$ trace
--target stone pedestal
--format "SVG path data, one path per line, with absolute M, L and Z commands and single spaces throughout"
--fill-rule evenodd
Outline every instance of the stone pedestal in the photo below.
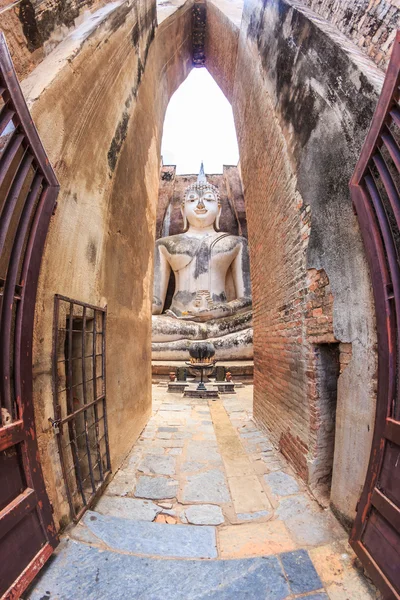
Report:
M 182 393 L 189 384 L 188 382 L 176 381 L 174 382 L 169 382 L 168 385 L 168 389 L 167 391 L 171 393 Z
M 213 388 L 217 388 L 218 392 L 224 394 L 235 394 L 235 383 L 231 382 L 217 382 L 213 383 Z
M 218 390 L 214 389 L 207 389 L 199 390 L 196 385 L 189 385 L 184 392 L 183 397 L 199 398 L 214 399 L 218 399 L 219 395 Z

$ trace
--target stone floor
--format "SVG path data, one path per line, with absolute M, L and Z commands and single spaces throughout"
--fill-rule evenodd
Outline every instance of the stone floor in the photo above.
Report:
M 34 600 L 91 600 L 114 599 L 167 600 L 211 599 L 220 600 L 286 600 L 300 598 L 311 600 L 365 600 L 378 598 L 377 593 L 359 569 L 354 555 L 347 542 L 347 534 L 329 510 L 323 510 L 307 492 L 304 486 L 252 419 L 252 386 L 246 386 L 233 395 L 214 401 L 183 399 L 179 394 L 168 394 L 165 388 L 155 386 L 153 416 L 121 468 L 116 474 L 94 510 L 87 512 L 82 521 L 65 535 L 55 555 L 25 597 Z

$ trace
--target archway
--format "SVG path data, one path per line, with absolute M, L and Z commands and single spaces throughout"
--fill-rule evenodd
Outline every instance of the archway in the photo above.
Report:
M 282 0 L 262 5 L 256 2 L 247 5 L 241 26 L 214 2 L 207 2 L 208 37 L 204 49 L 207 66 L 233 105 L 242 161 L 242 175 L 248 206 L 249 235 L 254 278 L 256 358 L 256 416 L 271 430 L 275 440 L 311 487 L 320 479 L 319 453 L 324 444 L 320 381 L 314 377 L 318 363 L 338 343 L 342 370 L 338 385 L 338 412 L 332 502 L 344 520 L 352 520 L 367 464 L 374 415 L 375 334 L 369 279 L 356 221 L 347 192 L 347 182 L 370 120 L 379 88 L 379 77 L 352 52 L 308 13 Z M 192 66 L 192 3 L 186 3 L 155 29 L 154 7 L 143 5 L 139 15 L 126 6 L 118 7 L 112 19 L 105 20 L 72 60 L 73 71 L 67 63 L 38 89 L 30 77 L 24 87 L 31 101 L 34 118 L 57 171 L 63 189 L 47 243 L 37 303 L 49 315 L 55 292 L 108 307 L 108 372 L 108 395 L 112 400 L 109 414 L 112 460 L 118 465 L 149 416 L 151 259 L 159 172 L 159 155 L 162 124 L 168 99 Z M 54 441 L 46 421 L 51 414 L 51 322 L 38 311 L 35 343 L 36 419 L 47 486 L 59 523 L 69 517 Z M 345 76 L 339 88 L 331 78 L 337 68 Z

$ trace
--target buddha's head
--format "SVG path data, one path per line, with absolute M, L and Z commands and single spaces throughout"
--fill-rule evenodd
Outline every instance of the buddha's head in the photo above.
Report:
M 198 228 L 205 228 L 211 225 L 218 231 L 219 229 L 219 221 L 221 210 L 221 206 L 219 192 L 217 188 L 211 184 L 207 182 L 204 172 L 203 163 L 202 163 L 197 182 L 192 184 L 187 187 L 181 207 L 181 210 L 184 222 L 184 229 L 186 230 L 189 224 Z

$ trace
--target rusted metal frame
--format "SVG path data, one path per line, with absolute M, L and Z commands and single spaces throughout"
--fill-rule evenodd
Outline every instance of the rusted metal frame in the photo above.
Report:
M 1 600 L 19 600 L 22 594 L 33 580 L 51 555 L 54 549 L 50 543 L 46 543 L 40 550 L 36 556 L 22 572 L 17 579 L 5 593 Z
M 400 128 L 400 112 L 398 108 L 396 107 L 394 107 L 389 113 L 393 120 L 396 125 Z
M 384 126 L 382 132 L 381 137 L 398 171 L 400 172 L 400 150 L 397 143 L 387 126 Z
M 9 108 L 6 104 L 3 108 L 1 113 L 0 116 L 0 135 L 1 137 L 4 131 L 12 120 L 15 115 L 15 111 Z
M 74 412 L 73 406 L 72 383 L 72 363 L 71 359 L 72 353 L 72 340 L 73 318 L 74 302 L 70 301 L 68 344 L 67 383 L 67 409 L 68 413 Z M 68 423 L 68 427 L 71 444 L 72 454 L 74 459 L 76 479 L 83 503 L 86 507 L 87 502 L 83 487 L 82 478 L 78 449 L 76 441 L 76 430 L 75 419 L 73 418 Z
M 394 588 L 386 576 L 379 567 L 378 565 L 371 555 L 362 543 L 359 541 L 351 545 L 360 559 L 363 565 L 371 577 L 375 584 L 383 594 L 384 600 L 400 600 L 400 596 Z
M 38 453 L 34 416 L 33 397 L 32 351 L 33 328 L 38 278 L 45 240 L 53 210 L 58 193 L 58 187 L 46 187 L 42 192 L 35 213 L 25 251 L 21 277 L 20 281 L 23 286 L 21 300 L 17 305 L 15 328 L 14 366 L 15 392 L 18 406 L 21 407 L 22 397 L 24 410 L 21 415 L 24 423 L 24 430 L 29 433 L 21 446 L 25 472 L 27 473 L 27 485 L 35 490 L 40 504 L 39 519 L 47 539 L 53 548 L 57 547 L 58 539 L 52 516 L 52 511 L 45 487 L 40 462 L 36 460 Z
M 392 209 L 396 220 L 397 226 L 400 231 L 400 201 L 399 196 L 391 175 L 382 155 L 379 149 L 377 154 L 376 152 L 372 158 L 375 165 L 379 173 L 382 182 L 385 188 Z M 392 239 L 392 234 L 390 234 L 390 235 Z
M 87 406 L 87 398 L 86 375 L 86 361 L 85 357 L 86 351 L 86 324 L 87 320 L 86 313 L 86 307 L 83 307 L 82 339 L 82 369 L 83 391 L 83 403 Z M 83 412 L 84 416 L 85 436 L 89 469 L 90 478 L 92 486 L 93 493 L 95 493 L 96 489 L 95 481 L 93 471 L 92 461 L 90 449 L 90 444 L 88 432 L 87 410 L 89 409 L 85 406 Z
M 67 423 L 73 419 L 78 415 L 86 410 L 91 407 L 96 405 L 98 403 L 104 399 L 104 395 L 100 395 L 97 399 L 90 402 L 76 410 L 74 412 L 59 420 L 60 424 L 62 425 Z
M 77 361 L 75 360 L 80 360 L 83 358 L 80 356 L 78 357 L 72 357 L 72 362 Z M 59 364 L 65 363 L 66 361 L 66 359 L 60 359 L 56 361 Z M 85 358 L 92 358 L 93 354 L 89 354 L 84 357 Z M 92 332 L 91 331 L 87 331 L 88 334 L 92 334 Z M 60 328 L 59 331 L 62 331 L 62 328 Z M 73 332 L 75 331 L 74 329 Z
M 30 488 L 26 488 L 23 492 L 13 499 L 11 503 L 6 506 L 0 513 L 0 540 L 20 521 L 29 513 L 33 511 L 37 504 L 37 499 L 35 491 Z
M 23 208 L 15 236 L 16 240 L 13 245 L 9 262 L 6 281 L 3 294 L 4 294 L 1 313 L 0 328 L 0 346 L 2 349 L 2 356 L 0 362 L 0 375 L 2 383 L 2 396 L 5 407 L 15 419 L 15 412 L 12 403 L 10 386 L 11 382 L 10 356 L 12 345 L 12 320 L 14 304 L 15 290 L 23 250 L 29 225 L 40 191 L 40 187 L 43 180 L 43 176 L 37 173 Z
M 395 444 L 400 446 L 400 421 L 389 418 L 386 420 L 385 433 L 385 437 Z
M 107 470 L 110 471 L 111 469 L 111 464 L 109 447 L 108 428 L 107 410 L 106 403 L 106 338 L 106 312 L 107 308 L 106 306 L 102 316 L 102 350 L 103 354 L 102 359 L 102 367 L 103 389 L 102 391 L 104 396 L 103 403 L 103 412 L 104 424 L 105 442 L 106 448 L 107 466 Z
M 93 326 L 92 349 L 93 353 L 92 368 L 93 390 L 93 398 L 96 399 L 97 397 L 97 367 L 96 363 L 97 357 L 97 350 L 96 346 L 97 338 L 97 317 L 98 311 L 94 311 Z M 98 459 L 99 471 L 101 482 L 104 479 L 103 472 L 101 455 L 101 451 L 99 441 L 99 434 L 98 417 L 97 402 L 95 399 L 93 402 L 95 421 L 95 428 L 96 446 Z
M 90 509 L 96 501 L 102 494 L 108 483 L 111 475 L 110 471 L 105 477 L 104 481 L 101 484 L 96 491 L 90 498 L 87 505 L 85 506 L 79 511 L 74 519 L 74 522 L 78 522 L 82 517 L 86 511 Z
M 2 253 L 9 228 L 18 200 L 29 173 L 29 171 L 33 161 L 33 155 L 27 152 L 23 159 L 23 160 L 4 203 L 0 221 L 0 255 Z
M 372 443 L 372 449 L 366 479 L 359 503 L 360 508 L 356 515 L 350 538 L 350 542 L 355 550 L 362 535 L 370 508 L 370 499 L 378 477 L 383 457 L 384 439 L 384 430 L 395 384 L 396 365 L 391 350 L 396 345 L 394 323 L 393 306 L 387 295 L 387 291 L 391 285 L 383 243 L 374 212 L 369 199 L 365 191 L 361 186 L 351 185 L 350 190 L 359 221 L 373 286 L 377 327 L 378 345 L 378 389 L 374 433 Z
M 0 452 L 1 452 L 21 442 L 25 439 L 25 434 L 22 419 L 2 427 L 0 427 Z
M 16 168 L 13 172 L 9 186 L 5 194 L 6 199 L 3 205 L 1 214 L 1 218 L 3 221 L 3 213 L 7 206 L 7 200 L 12 193 L 13 187 L 15 185 L 15 181 L 20 177 L 21 168 L 25 163 L 26 165 L 27 157 L 31 156 L 31 164 L 33 161 L 33 155 L 29 147 L 25 144 L 23 140 L 20 146 L 22 150 L 21 156 L 19 157 L 18 162 Z M 5 178 L 10 171 L 10 167 L 7 171 L 0 172 L 0 186 L 2 186 Z M 6 157 L 7 161 L 11 158 L 11 150 L 10 155 Z
M 379 141 L 380 134 L 387 115 L 394 102 L 393 98 L 398 89 L 400 78 L 397 66 L 400 61 L 400 29 L 396 35 L 394 43 L 390 62 L 387 71 L 381 95 L 375 111 L 371 127 L 369 131 L 350 183 L 357 186 L 361 181 L 372 154 Z
M 83 386 L 83 381 L 82 381 L 78 383 L 71 386 L 70 386 L 72 390 L 81 386 Z M 60 390 L 59 389 L 60 393 L 68 390 L 69 389 L 68 387 Z M 91 383 L 92 381 L 92 379 L 88 379 L 90 380 L 86 380 L 86 383 Z M 78 358 L 80 361 L 82 357 L 75 357 Z M 80 333 L 81 333 L 81 330 L 76 330 Z M 73 363 L 73 359 L 71 362 Z M 74 333 L 74 330 L 73 331 Z
M 10 137 L 2 153 L 0 160 L 0 186 L 2 185 L 5 178 L 16 155 L 23 144 L 24 140 L 24 135 L 16 132 L 15 130 Z M 24 151 L 26 152 L 26 147 Z
M 386 253 L 394 299 L 397 328 L 400 326 L 400 274 L 396 248 L 394 242 L 390 225 L 378 190 L 371 175 L 366 175 L 365 179 L 365 183 L 376 214 Z M 400 343 L 400 338 L 397 334 L 397 342 L 390 346 L 390 351 L 393 355 L 392 360 L 396 366 L 397 361 L 397 355 L 400 355 L 399 345 Z M 394 375 L 392 381 L 389 385 L 388 393 L 390 398 L 394 398 L 397 391 L 397 397 L 400 390 L 396 390 L 396 379 Z M 388 411 L 392 411 L 393 409 L 392 402 L 388 402 Z M 386 294 L 391 293 L 387 287 Z M 391 416 L 391 412 L 388 412 L 387 418 Z
M 387 497 L 383 494 L 381 490 L 375 488 L 372 495 L 371 502 L 372 504 L 378 511 L 396 530 L 400 535 L 400 509 Z
M 59 294 L 54 295 L 60 300 L 62 300 L 68 303 L 72 302 L 77 305 L 80 306 L 88 308 L 98 312 L 104 313 L 106 312 L 106 308 L 98 307 L 94 305 L 85 302 L 72 300 L 66 296 Z M 79 332 L 82 330 L 73 330 Z M 62 330 L 62 327 L 58 329 Z
M 59 423 L 59 432 L 56 436 L 62 472 L 72 519 L 76 516 L 76 513 L 68 480 L 63 453 L 62 439 L 63 437 L 63 430 L 61 418 L 61 407 L 59 403 L 58 392 L 58 373 L 57 362 L 54 358 L 57 356 L 58 340 L 59 307 L 59 301 L 56 295 L 54 301 L 53 334 L 53 357 L 52 372 L 53 402 L 55 423 Z
M 0 32 L 0 69 L 9 92 L 11 101 L 18 115 L 19 124 L 35 154 L 35 159 L 50 186 L 59 187 L 58 181 L 52 168 L 39 136 L 33 122 L 32 118 L 21 90 L 5 40 L 4 35 Z

